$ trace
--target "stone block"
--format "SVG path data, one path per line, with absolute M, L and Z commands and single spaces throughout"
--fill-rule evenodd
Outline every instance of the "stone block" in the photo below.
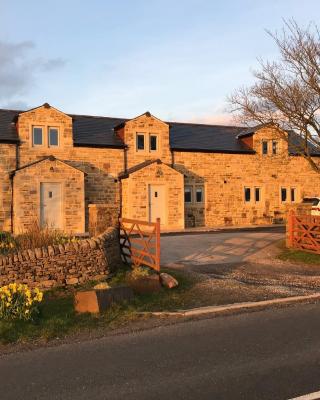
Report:
M 124 286 L 118 287 L 105 289 L 85 291 L 80 291 L 75 294 L 75 310 L 80 313 L 86 312 L 93 313 L 103 312 L 110 308 L 112 304 L 132 300 L 133 296 L 133 290 L 129 287 Z

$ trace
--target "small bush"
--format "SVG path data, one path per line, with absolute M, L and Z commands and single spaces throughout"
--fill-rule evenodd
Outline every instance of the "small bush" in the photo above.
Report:
M 11 320 L 17 319 L 20 320 L 31 320 L 37 315 L 38 311 L 38 304 L 42 301 L 43 293 L 37 288 L 33 289 L 29 289 L 27 285 L 13 283 L 6 286 L 0 287 L 0 319 Z
M 140 267 L 135 267 L 129 272 L 127 274 L 126 278 L 130 280 L 137 280 L 146 277 L 150 276 L 152 273 L 152 272 L 149 268 L 138 266 Z
M 18 251 L 37 248 L 46 247 L 52 245 L 65 244 L 71 242 L 77 242 L 80 240 L 75 237 L 69 236 L 62 232 L 58 230 L 53 229 L 49 229 L 49 227 L 40 227 L 39 222 L 34 222 L 27 231 L 14 237 L 7 233 L 0 233 L 0 254 L 4 255 Z

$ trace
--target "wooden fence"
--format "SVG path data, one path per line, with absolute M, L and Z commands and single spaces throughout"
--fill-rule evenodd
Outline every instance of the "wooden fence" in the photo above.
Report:
M 292 210 L 288 213 L 287 230 L 287 243 L 288 247 L 289 247 L 318 254 L 320 254 L 320 216 L 302 215 L 298 215 Z
M 134 266 L 147 266 L 159 272 L 160 270 L 160 221 L 159 217 L 155 223 L 150 223 L 131 219 L 119 218 L 120 232 L 120 245 L 123 262 L 134 264 Z

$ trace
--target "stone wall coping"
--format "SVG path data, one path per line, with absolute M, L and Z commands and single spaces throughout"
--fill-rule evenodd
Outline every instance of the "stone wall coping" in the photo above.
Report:
M 101 248 L 103 243 L 106 239 L 111 238 L 118 232 L 117 228 L 113 227 L 108 227 L 106 231 L 99 235 L 88 239 L 82 239 L 76 242 L 69 242 L 65 244 L 51 245 L 45 247 L 39 248 L 29 249 L 12 253 L 5 256 L 0 256 L 0 266 L 5 265 L 12 264 L 16 261 L 35 261 L 35 260 L 49 257 L 60 254 L 71 253 L 77 253 L 85 250 Z

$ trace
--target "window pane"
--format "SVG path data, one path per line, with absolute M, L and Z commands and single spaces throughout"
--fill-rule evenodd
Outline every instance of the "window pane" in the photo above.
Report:
M 42 128 L 40 127 L 34 127 L 33 130 L 33 145 L 42 145 Z
M 255 202 L 260 202 L 261 196 L 261 189 L 259 188 L 255 188 Z
M 245 188 L 244 190 L 245 198 L 245 202 L 250 202 L 251 198 L 251 189 L 249 188 Z
M 285 188 L 281 188 L 281 200 L 282 202 L 286 202 L 287 198 L 287 189 Z
M 155 135 L 150 135 L 150 150 L 152 151 L 156 151 L 157 149 L 157 136 Z
M 58 146 L 58 129 L 56 128 L 49 128 L 49 146 Z
M 267 141 L 263 141 L 262 144 L 262 154 L 264 154 L 264 155 L 268 154 L 268 143 Z
M 144 135 L 140 134 L 138 134 L 137 137 L 137 149 L 140 150 L 144 150 L 145 147 L 144 142 Z
M 277 153 L 277 149 L 278 143 L 275 141 L 273 141 L 272 144 L 272 151 L 273 155 L 276 155 Z
M 203 189 L 201 188 L 197 188 L 196 191 L 196 202 L 198 203 L 202 203 L 203 201 Z
M 184 195 L 185 199 L 185 203 L 191 203 L 192 201 L 192 189 L 189 187 L 185 187 Z
M 296 197 L 295 193 L 296 195 L 296 189 L 295 188 L 291 188 L 291 202 L 295 202 Z

